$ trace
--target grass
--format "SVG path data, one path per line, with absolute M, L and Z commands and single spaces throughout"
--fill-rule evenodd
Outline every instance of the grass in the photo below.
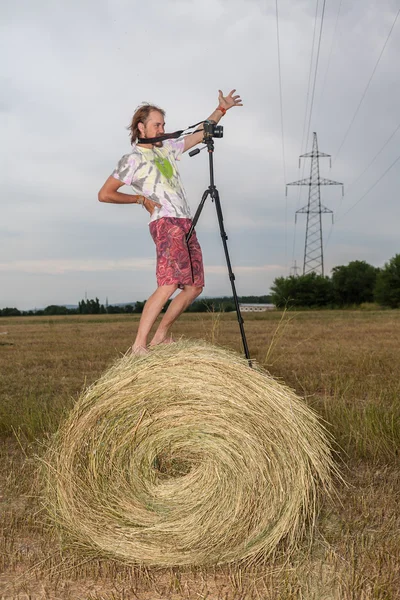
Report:
M 393 600 L 400 597 L 400 520 L 398 508 L 400 499 L 400 379 L 397 372 L 400 359 L 400 311 L 368 311 L 287 312 L 245 314 L 245 329 L 251 356 L 267 367 L 271 374 L 297 390 L 325 420 L 337 443 L 337 460 L 347 484 L 339 487 L 339 502 L 322 506 L 314 539 L 306 541 L 289 564 L 280 556 L 252 571 L 231 567 L 204 569 L 133 569 L 111 561 L 72 556 L 49 532 L 35 493 L 35 454 L 40 452 L 40 443 L 55 430 L 83 388 L 98 378 L 114 359 L 124 353 L 132 342 L 138 321 L 136 316 L 1 318 L 0 330 L 9 332 L 0 342 L 0 598 L 20 600 L 31 598 L 113 600 L 176 598 L 240 599 L 245 598 L 280 599 L 372 599 Z M 235 312 L 221 315 L 185 313 L 175 327 L 173 335 L 207 339 L 240 351 L 241 339 Z

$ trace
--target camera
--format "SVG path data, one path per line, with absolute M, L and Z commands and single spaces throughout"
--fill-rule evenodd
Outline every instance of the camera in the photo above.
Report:
M 209 139 L 214 137 L 217 138 L 222 138 L 223 136 L 223 126 L 220 126 L 215 123 L 215 121 L 211 120 L 207 120 L 203 122 L 204 135 L 204 139 Z

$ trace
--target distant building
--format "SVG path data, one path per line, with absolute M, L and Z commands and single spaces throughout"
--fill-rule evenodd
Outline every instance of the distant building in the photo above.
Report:
M 276 308 L 274 304 L 267 304 L 247 303 L 241 303 L 239 304 L 241 312 L 262 312 L 266 311 L 273 310 Z

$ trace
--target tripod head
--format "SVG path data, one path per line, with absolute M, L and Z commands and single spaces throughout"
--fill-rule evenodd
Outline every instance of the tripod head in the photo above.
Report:
M 215 121 L 211 120 L 207 120 L 203 122 L 203 139 L 202 143 L 206 145 L 205 147 L 200 149 L 197 148 L 189 152 L 189 156 L 192 157 L 198 154 L 203 149 L 207 147 L 209 153 L 212 153 L 214 150 L 214 143 L 213 138 L 223 138 L 223 126 L 218 126 Z
M 207 139 L 208 140 L 212 138 L 222 138 L 223 136 L 223 126 L 218 126 L 214 120 L 206 120 L 203 124 L 204 136 L 204 140 L 203 138 L 204 143 L 207 143 Z

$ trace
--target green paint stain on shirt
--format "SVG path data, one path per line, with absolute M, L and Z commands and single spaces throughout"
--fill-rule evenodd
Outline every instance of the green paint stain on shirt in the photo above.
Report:
M 159 170 L 168 180 L 171 179 L 174 173 L 174 170 L 171 164 L 167 158 L 162 158 L 158 157 L 156 158 L 155 159 L 155 164 Z

